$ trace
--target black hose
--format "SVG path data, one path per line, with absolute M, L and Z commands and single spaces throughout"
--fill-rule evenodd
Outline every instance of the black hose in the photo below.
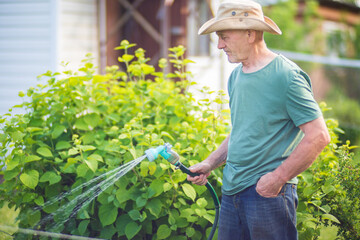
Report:
M 215 209 L 216 213 L 215 212 L 215 217 L 212 229 L 208 238 L 208 240 L 211 240 L 213 237 L 215 233 L 218 223 L 219 219 L 219 215 L 220 203 L 217 195 L 214 189 L 210 183 L 208 181 L 205 186 L 209 191 L 213 200 L 215 205 Z M 178 168 L 183 172 L 193 177 L 200 175 L 199 173 L 194 173 L 192 172 L 180 162 L 179 161 L 174 165 Z

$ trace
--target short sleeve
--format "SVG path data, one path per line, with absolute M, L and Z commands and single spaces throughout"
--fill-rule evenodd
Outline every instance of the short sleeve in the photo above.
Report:
M 318 105 L 313 96 L 310 79 L 306 74 L 295 73 L 288 87 L 286 98 L 286 106 L 288 114 L 295 125 L 297 127 L 303 124 L 311 121 L 316 119 L 322 115 L 322 113 Z

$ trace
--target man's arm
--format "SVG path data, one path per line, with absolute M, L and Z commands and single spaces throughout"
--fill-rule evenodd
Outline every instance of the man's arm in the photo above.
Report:
M 330 141 L 330 137 L 323 117 L 319 117 L 319 118 L 299 126 L 299 127 L 304 133 L 304 137 L 299 144 L 286 160 L 276 169 L 260 178 L 257 184 L 256 190 L 261 196 L 268 197 L 275 197 L 280 191 L 282 187 L 286 182 L 295 177 L 307 169 L 315 161 L 317 157 Z
M 192 177 L 188 175 L 187 179 L 195 184 L 199 185 L 203 185 L 207 183 L 207 178 L 210 174 L 210 172 L 225 163 L 226 161 L 228 149 L 228 143 L 230 136 L 230 134 L 214 152 L 213 152 L 203 161 L 197 164 L 192 166 L 189 168 L 191 172 L 200 173 L 200 175 L 198 176 Z

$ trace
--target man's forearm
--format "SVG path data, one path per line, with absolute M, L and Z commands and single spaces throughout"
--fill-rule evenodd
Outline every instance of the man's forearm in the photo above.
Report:
M 211 153 L 205 161 L 210 165 L 212 170 L 213 170 L 222 165 L 226 162 L 228 150 L 228 144 L 230 136 L 230 134 L 213 153 Z
M 325 146 L 329 143 L 330 139 L 325 123 L 322 117 L 303 125 L 299 128 L 304 132 L 305 136 L 296 148 L 282 164 L 272 172 L 270 172 L 262 176 L 257 183 L 256 190 L 262 197 L 276 197 L 285 183 L 304 171 L 314 162 L 316 158 L 321 152 Z
M 330 138 L 328 134 L 327 130 L 323 125 L 323 131 L 318 131 L 315 135 L 313 131 L 308 131 L 305 136 L 293 152 L 274 172 L 282 181 L 286 182 L 295 177 L 307 169 L 315 161 L 318 156 L 329 142 Z

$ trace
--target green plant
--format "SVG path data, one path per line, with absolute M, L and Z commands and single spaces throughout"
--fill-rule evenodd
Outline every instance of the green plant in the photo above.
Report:
M 354 153 L 350 151 L 355 147 L 350 147 L 350 143 L 349 141 L 337 150 L 339 157 L 339 161 L 337 171 L 334 178 L 339 186 L 341 186 L 341 191 L 337 192 L 328 198 L 327 201 L 333 210 L 333 214 L 339 219 L 340 223 L 338 224 L 339 228 L 338 232 L 340 236 L 344 237 L 344 239 L 360 239 L 360 219 L 359 215 L 360 209 L 360 192 L 358 184 L 360 179 L 360 161 L 354 161 Z
M 24 109 L 27 113 L 12 115 L 11 113 L 1 116 L 0 148 L 1 170 L 0 175 L 4 175 L 4 181 L 0 186 L 0 202 L 8 201 L 10 205 L 20 209 L 20 227 L 31 228 L 42 218 L 70 200 L 65 198 L 54 207 L 34 212 L 34 207 L 41 206 L 51 198 L 69 190 L 103 173 L 143 155 L 146 149 L 168 142 L 174 145 L 174 150 L 178 152 L 186 165 L 192 165 L 204 159 L 226 136 L 228 129 L 228 112 L 210 110 L 210 105 L 224 103 L 223 95 L 204 90 L 206 97 L 199 103 L 187 89 L 193 83 L 187 79 L 190 73 L 185 71 L 185 67 L 190 61 L 182 58 L 185 50 L 182 46 L 170 48 L 170 62 L 173 66 L 174 72 L 165 75 L 164 71 L 156 72 L 154 67 L 148 64 L 144 49 L 137 49 L 134 55 L 129 54 L 127 50 L 135 45 L 124 40 L 117 49 L 125 52 L 119 59 L 127 68 L 121 72 L 117 66 L 107 67 L 105 75 L 96 75 L 91 59 L 86 59 L 78 74 L 66 70 L 62 74 L 48 72 L 40 76 L 40 79 L 48 78 L 47 83 L 40 83 L 25 93 L 31 100 L 15 107 Z M 209 233 L 214 217 L 214 205 L 205 187 L 191 185 L 186 182 L 186 174 L 174 169 L 164 160 L 159 159 L 155 162 L 144 161 L 103 193 L 86 208 L 62 227 L 62 232 L 86 236 L 94 236 L 109 239 L 202 239 Z M 212 184 L 219 193 L 221 171 L 217 170 L 209 177 Z M 163 70 L 168 62 L 162 58 L 159 62 L 159 68 Z M 48 226 L 44 225 L 40 228 L 46 230 Z
M 11 208 L 8 207 L 8 203 L 6 201 L 0 208 L 0 217 L 1 215 L 0 222 L 0 226 L 2 225 L 10 226 L 11 227 L 17 227 L 16 218 L 19 212 L 19 208 L 18 210 L 15 210 L 15 207 Z M 4 233 L 6 232 L 1 231 L 1 226 L 0 228 L 0 240 L 11 240 L 13 237 L 9 234 L 13 234 L 13 232 L 9 233 Z
M 303 3 L 295 0 L 290 0 L 286 1 L 279 1 L 276 3 L 264 8 L 264 14 L 268 16 L 276 22 L 284 34 L 281 36 L 265 33 L 265 39 L 267 44 L 270 48 L 277 49 L 320 54 L 324 52 L 323 41 L 324 43 L 324 34 L 318 31 L 321 21 L 318 17 L 317 11 L 318 7 L 318 1 L 307 1 Z M 302 12 L 298 11 L 302 8 Z
M 310 168 L 303 172 L 299 177 L 298 191 L 299 199 L 299 204 L 297 214 L 297 228 L 299 232 L 299 239 L 306 240 L 319 239 L 321 227 L 324 222 L 332 222 L 339 223 L 339 221 L 333 214 L 330 207 L 324 199 L 331 193 L 337 191 L 338 187 L 334 178 L 330 177 L 332 173 L 336 171 L 336 167 L 338 160 L 336 153 L 337 146 L 339 142 L 338 135 L 342 130 L 338 128 L 338 122 L 335 120 L 330 118 L 325 120 L 331 137 L 331 141 Z M 323 112 L 329 110 L 324 102 L 320 104 Z
M 76 187 L 99 175 L 142 155 L 146 149 L 168 142 L 174 145 L 174 150 L 179 153 L 185 165 L 193 165 L 202 160 L 219 145 L 229 132 L 229 112 L 220 108 L 226 101 L 223 91 L 216 93 L 207 88 L 200 90 L 203 98 L 197 101 L 188 89 L 193 83 L 187 79 L 191 73 L 184 71 L 190 60 L 183 59 L 184 47 L 170 48 L 170 58 L 174 71 L 168 74 L 163 71 L 156 72 L 154 67 L 149 65 L 143 49 L 136 50 L 133 56 L 126 51 L 135 45 L 124 40 L 118 48 L 125 52 L 118 60 L 126 65 L 123 72 L 116 66 L 107 67 L 105 75 L 97 75 L 89 57 L 77 73 L 65 70 L 63 74 L 47 72 L 39 77 L 48 79 L 45 84 L 40 84 L 19 95 L 29 97 L 30 101 L 14 107 L 22 108 L 26 114 L 7 114 L 0 117 L 0 166 L 4 181 L 0 186 L 0 204 L 8 202 L 10 207 L 20 208 L 20 227 L 31 228 L 41 219 L 69 201 L 71 197 L 62 200 L 57 206 L 44 208 L 40 211 L 34 211 L 34 207 L 41 206 L 51 198 Z M 159 159 L 155 162 L 144 161 L 103 193 L 61 228 L 63 233 L 114 239 L 203 239 L 210 231 L 214 217 L 214 205 L 206 188 L 187 183 L 185 174 L 175 169 L 165 160 Z M 340 235 L 352 239 L 358 238 L 359 226 L 359 192 L 356 187 L 359 176 L 359 164 L 352 159 L 351 148 L 348 144 L 339 148 L 340 143 L 338 134 L 342 132 L 336 120 L 327 117 L 326 121 L 332 140 L 312 166 L 299 177 L 298 231 L 300 239 L 318 239 L 322 225 L 337 225 Z M 222 169 L 216 169 L 208 179 L 220 195 Z M 160 59 L 159 68 L 164 70 L 168 63 L 165 59 Z M 325 113 L 329 109 L 322 103 L 322 108 Z M 47 230 L 48 225 L 42 225 L 40 229 Z
M 349 151 L 357 147 L 350 146 L 350 141 L 342 145 L 338 135 L 344 131 L 338 128 L 339 124 L 337 120 L 327 117 L 326 121 L 329 131 L 331 137 L 331 141 L 311 167 L 300 175 L 299 191 L 298 225 L 299 235 L 299 239 L 319 239 L 321 226 L 335 225 L 338 229 L 338 236 L 347 239 L 359 239 L 360 226 L 359 217 L 360 210 L 359 203 L 360 192 L 358 189 L 358 182 L 360 178 L 360 173 L 359 171 L 360 163 L 353 158 L 354 154 Z M 321 103 L 323 113 L 330 110 L 325 103 Z

